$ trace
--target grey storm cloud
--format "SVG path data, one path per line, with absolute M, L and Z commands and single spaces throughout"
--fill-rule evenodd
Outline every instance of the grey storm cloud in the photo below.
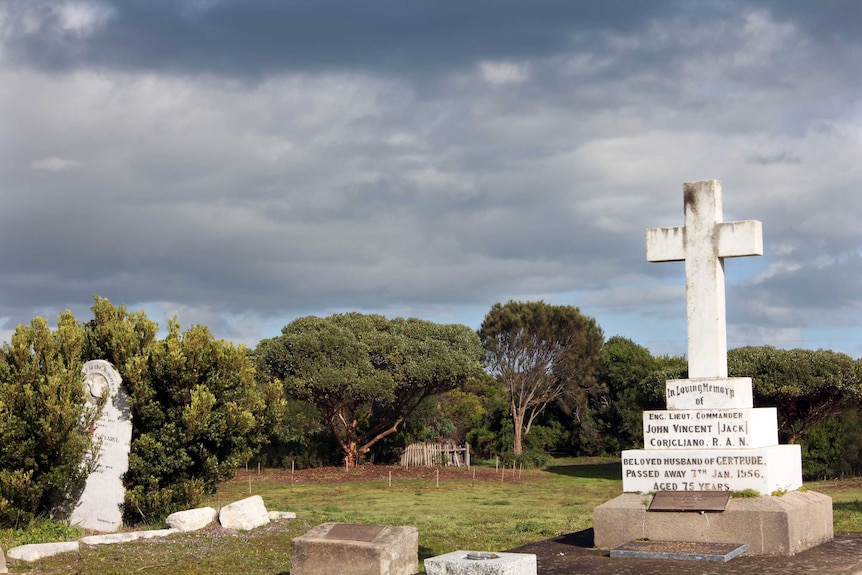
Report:
M 661 329 L 684 330 L 681 266 L 648 264 L 644 257 L 644 229 L 682 224 L 682 181 L 716 178 L 724 181 L 726 218 L 763 220 L 768 255 L 730 279 L 745 300 L 730 308 L 737 326 L 754 317 L 780 329 L 860 325 L 861 231 L 862 82 L 858 73 L 862 20 L 857 2 L 524 2 L 132 0 L 0 1 L 0 108 L 5 128 L 0 134 L 0 243 L 0 332 L 37 314 L 52 315 L 68 307 L 85 317 L 93 295 L 210 325 L 220 336 L 254 343 L 298 315 L 350 309 L 439 317 L 476 326 L 493 303 L 516 297 L 576 304 L 637 340 L 667 320 Z

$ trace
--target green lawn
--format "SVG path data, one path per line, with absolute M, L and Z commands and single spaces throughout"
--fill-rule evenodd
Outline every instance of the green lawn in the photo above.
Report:
M 486 469 L 475 481 L 470 470 L 463 469 L 457 478 L 442 473 L 439 482 L 431 471 L 424 479 L 393 479 L 390 487 L 386 468 L 380 468 L 379 476 L 355 482 L 292 483 L 284 473 L 241 474 L 236 480 L 222 486 L 206 504 L 216 507 L 249 496 L 249 491 L 262 496 L 269 510 L 295 511 L 299 519 L 235 535 L 225 535 L 218 528 L 156 540 L 82 549 L 79 554 L 66 554 L 32 564 L 10 563 L 10 573 L 104 575 L 138 573 L 149 575 L 186 574 L 250 574 L 287 575 L 290 569 L 289 540 L 326 521 L 418 526 L 420 560 L 457 549 L 504 550 L 535 541 L 591 527 L 592 508 L 621 493 L 620 463 L 571 461 L 558 461 L 550 468 L 502 475 Z M 836 533 L 862 532 L 862 481 L 812 483 L 808 487 L 834 497 Z M 9 548 L 13 534 L 0 532 L 0 547 Z

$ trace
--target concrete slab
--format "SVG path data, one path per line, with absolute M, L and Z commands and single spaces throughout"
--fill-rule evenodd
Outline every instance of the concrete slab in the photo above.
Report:
M 610 558 L 608 550 L 594 548 L 592 528 L 529 544 L 506 551 L 537 554 L 538 573 L 544 575 L 753 575 L 859 575 L 862 562 L 862 537 L 855 535 L 837 535 L 834 540 L 790 556 L 751 555 L 747 553 L 726 563 L 653 559 Z
M 631 541 L 615 548 L 610 551 L 610 557 L 615 558 L 661 559 L 707 561 L 724 563 L 744 553 L 746 549 L 745 544 L 725 543 L 709 543 L 665 541 Z
M 424 561 L 426 575 L 537 575 L 537 570 L 536 554 L 495 552 L 494 553 L 459 550 L 447 554 L 426 559 Z

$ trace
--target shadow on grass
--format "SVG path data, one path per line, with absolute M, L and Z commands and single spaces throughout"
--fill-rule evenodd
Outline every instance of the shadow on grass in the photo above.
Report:
M 858 513 L 862 513 L 862 501 L 854 500 L 855 501 L 841 502 L 833 502 L 833 511 L 842 511 Z
M 431 548 L 427 546 L 423 545 L 418 545 L 418 557 L 420 562 L 424 561 L 424 559 L 429 558 L 435 556 Z
M 603 463 L 581 464 L 554 466 L 550 466 L 546 468 L 547 472 L 564 476 L 595 479 L 620 480 L 622 476 L 620 461 L 619 462 Z

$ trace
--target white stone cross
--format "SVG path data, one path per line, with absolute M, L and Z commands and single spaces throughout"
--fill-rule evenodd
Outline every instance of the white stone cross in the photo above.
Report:
M 727 356 L 724 258 L 758 255 L 763 255 L 762 226 L 760 221 L 723 222 L 721 183 L 717 179 L 684 183 L 684 199 L 685 225 L 680 227 L 648 229 L 646 234 L 647 260 L 653 262 L 685 260 L 689 378 L 727 378 Z

